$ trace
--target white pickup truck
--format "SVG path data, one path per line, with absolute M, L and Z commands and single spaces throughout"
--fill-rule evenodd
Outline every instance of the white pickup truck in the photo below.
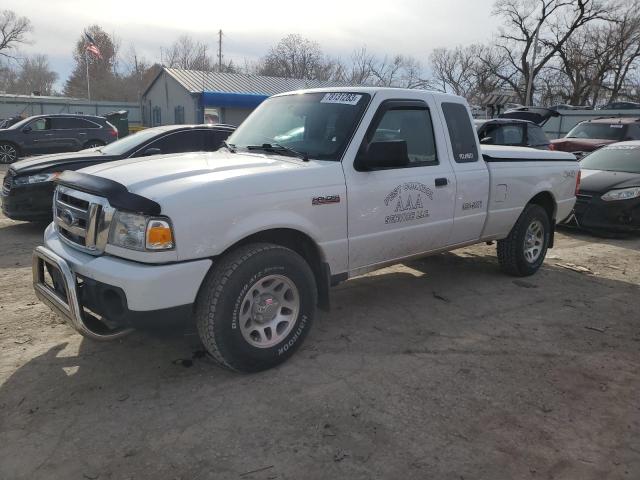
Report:
M 173 155 L 125 160 L 60 174 L 54 200 L 54 221 L 45 231 L 44 246 L 34 250 L 34 287 L 39 298 L 66 319 L 83 335 L 98 340 L 116 339 L 142 324 L 157 323 L 166 318 L 194 319 L 204 346 L 221 365 L 242 372 L 260 371 L 283 362 L 299 347 L 311 327 L 317 307 L 328 308 L 330 287 L 351 277 L 398 262 L 496 239 L 499 263 L 506 273 L 522 276 L 536 273 L 552 244 L 556 220 L 566 218 L 573 209 L 580 167 L 572 154 L 523 148 L 479 147 L 468 105 L 461 97 L 418 90 L 355 88 L 298 91 L 271 97 L 252 113 L 218 152 Z

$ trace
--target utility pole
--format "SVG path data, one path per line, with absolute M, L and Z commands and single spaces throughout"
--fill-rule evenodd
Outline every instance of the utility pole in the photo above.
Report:
M 218 72 L 222 72 L 222 56 L 223 58 L 222 51 L 222 37 L 223 33 L 222 30 L 219 30 L 218 35 Z
M 85 48 L 85 57 L 86 71 L 87 91 L 87 96 L 89 101 L 91 101 L 90 86 L 89 64 L 89 59 L 88 52 Z

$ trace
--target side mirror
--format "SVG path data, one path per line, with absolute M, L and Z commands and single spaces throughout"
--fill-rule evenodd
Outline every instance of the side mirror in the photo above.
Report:
M 405 140 L 399 140 L 395 141 L 371 142 L 365 150 L 357 155 L 354 166 L 358 171 L 366 171 L 389 168 L 399 168 L 407 166 L 409 163 L 407 144 Z
M 23 133 L 28 133 L 32 131 L 32 127 L 30 126 L 25 126 L 22 130 Z
M 487 136 L 488 137 L 483 137 L 480 141 L 481 144 L 492 144 L 494 143 L 494 139 L 493 137 Z
M 161 154 L 162 152 L 160 148 L 149 148 L 145 150 L 143 155 L 145 156 L 149 156 Z

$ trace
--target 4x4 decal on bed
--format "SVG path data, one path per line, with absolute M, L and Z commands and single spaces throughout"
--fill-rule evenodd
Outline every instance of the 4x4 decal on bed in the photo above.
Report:
M 433 191 L 425 185 L 419 182 L 409 182 L 398 186 L 391 191 L 384 199 L 385 205 L 394 207 L 394 213 L 385 217 L 385 224 L 389 224 L 415 220 L 423 218 L 429 217 L 429 211 L 423 206 L 423 195 L 433 201 Z

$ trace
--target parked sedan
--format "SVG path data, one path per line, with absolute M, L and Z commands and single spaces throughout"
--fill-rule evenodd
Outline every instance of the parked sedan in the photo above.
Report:
M 530 121 L 515 119 L 497 118 L 480 123 L 476 120 L 476 126 L 479 139 L 481 144 L 498 145 L 521 146 L 531 147 L 539 149 L 549 149 L 550 142 L 545 133 L 540 126 Z
M 84 115 L 61 114 L 41 115 L 29 117 L 4 129 L 0 129 L 0 163 L 12 163 L 20 157 L 36 154 L 42 154 L 74 151 L 108 144 L 118 139 L 118 130 L 103 117 Z
M 640 141 L 627 141 L 606 146 L 586 156 L 581 162 L 581 181 L 573 216 L 569 219 L 585 229 L 618 232 L 640 231 Z
M 39 221 L 51 219 L 52 212 L 52 196 L 54 188 L 53 180 L 64 170 L 76 170 L 93 165 L 122 159 L 168 153 L 203 151 L 215 151 L 222 145 L 224 140 L 234 131 L 235 127 L 220 124 L 192 126 L 181 125 L 165 126 L 146 129 L 105 146 L 86 150 L 80 152 L 33 157 L 12 164 L 3 181 L 2 194 L 2 211 L 8 217 L 16 220 Z

